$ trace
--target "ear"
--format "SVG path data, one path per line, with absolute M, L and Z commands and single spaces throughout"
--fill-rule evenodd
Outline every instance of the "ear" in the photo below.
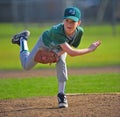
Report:
M 81 23 L 81 20 L 78 21 L 78 27 Z

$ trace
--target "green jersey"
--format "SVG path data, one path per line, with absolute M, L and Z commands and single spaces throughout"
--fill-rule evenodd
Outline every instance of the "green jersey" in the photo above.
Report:
M 74 36 L 70 37 L 66 36 L 64 29 L 64 27 L 63 23 L 56 25 L 51 28 L 51 29 L 44 32 L 42 36 L 43 43 L 48 47 L 51 49 L 56 48 L 60 48 L 60 44 L 62 44 L 66 42 L 71 46 L 72 46 L 76 48 L 79 46 L 83 32 L 83 28 L 79 26 L 77 27 L 75 32 Z

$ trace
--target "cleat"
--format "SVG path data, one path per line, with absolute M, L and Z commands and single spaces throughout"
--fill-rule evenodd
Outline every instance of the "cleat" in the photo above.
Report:
M 67 108 L 68 106 L 66 95 L 62 93 L 60 93 L 57 95 L 58 99 L 58 107 L 61 108 Z
M 23 37 L 26 41 L 29 36 L 30 34 L 31 33 L 27 30 L 24 31 L 19 33 L 13 36 L 12 40 L 12 44 L 16 44 L 20 45 L 20 38 Z

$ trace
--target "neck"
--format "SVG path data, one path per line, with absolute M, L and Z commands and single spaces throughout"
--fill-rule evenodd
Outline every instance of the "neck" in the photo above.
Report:
M 67 36 L 72 37 L 74 36 L 75 32 L 75 31 L 72 33 L 68 34 L 66 33 Z

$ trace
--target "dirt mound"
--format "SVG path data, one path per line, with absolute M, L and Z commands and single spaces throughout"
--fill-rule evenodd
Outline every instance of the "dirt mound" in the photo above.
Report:
M 0 70 L 0 78 L 23 78 L 38 77 L 43 77 L 52 76 L 56 76 L 56 72 L 55 69 L 43 69 L 35 70 L 36 69 L 28 71 L 20 70 L 16 71 L 18 70 L 4 70 L 6 71 Z M 120 73 L 120 66 L 114 66 L 116 67 L 111 66 L 113 67 L 99 67 L 83 68 L 69 68 L 68 70 L 68 74 L 71 75 L 78 75 L 89 74 L 93 74 L 108 73 Z
M 0 101 L 0 117 L 120 117 L 120 94 L 81 94 L 77 95 L 67 95 L 69 106 L 68 108 L 59 109 L 57 106 L 57 98 L 55 97 L 41 97 L 22 99 L 18 99 L 6 100 Z

